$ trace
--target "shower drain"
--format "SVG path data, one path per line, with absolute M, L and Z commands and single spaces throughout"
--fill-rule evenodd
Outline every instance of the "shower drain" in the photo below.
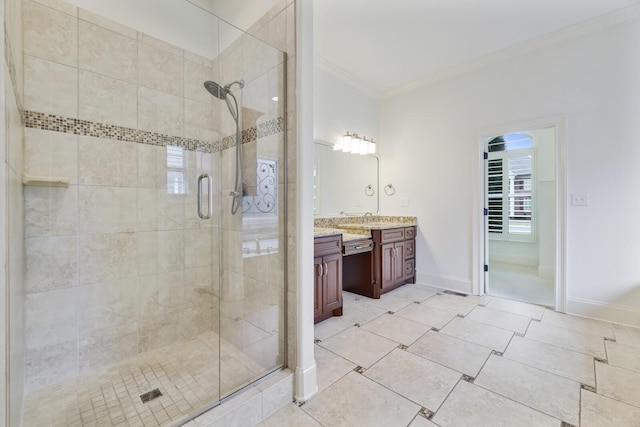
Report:
M 162 394 L 158 388 L 157 388 L 145 393 L 144 393 L 140 396 L 141 402 L 146 403 L 159 397 L 163 395 Z

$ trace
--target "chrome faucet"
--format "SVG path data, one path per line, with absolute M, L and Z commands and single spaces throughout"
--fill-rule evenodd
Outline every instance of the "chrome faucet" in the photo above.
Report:
M 371 212 L 366 212 L 363 216 L 363 220 L 365 223 L 370 221 L 368 220 L 373 217 Z M 368 217 L 370 218 L 367 218 Z

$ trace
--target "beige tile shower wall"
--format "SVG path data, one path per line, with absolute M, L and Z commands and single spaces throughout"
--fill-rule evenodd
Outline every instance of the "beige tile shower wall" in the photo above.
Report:
M 26 255 L 25 299 L 26 339 L 26 387 L 28 391 L 100 369 L 116 361 L 213 329 L 217 320 L 217 284 L 211 279 L 219 274 L 216 253 L 218 235 L 213 220 L 202 220 L 197 216 L 195 187 L 198 174 L 216 169 L 220 155 L 183 150 L 186 194 L 167 194 L 167 151 L 165 147 L 30 128 L 26 132 L 25 168 L 31 174 L 68 177 L 71 185 L 61 188 L 25 187 Z M 112 125 L 210 141 L 220 137 L 214 129 L 220 106 L 202 88 L 202 81 L 215 78 L 212 62 L 62 2 L 25 2 L 25 102 L 27 110 Z M 196 74 L 185 79 L 186 72 Z
M 24 388 L 23 387 L 24 326 L 23 317 L 24 249 L 23 192 L 22 183 L 23 161 L 23 129 L 21 114 L 24 96 L 22 75 L 23 71 L 22 50 L 23 45 L 22 30 L 22 6 L 20 0 L 5 0 L 4 5 L 4 50 L 2 72 L 3 108 L 2 145 L 0 189 L 3 220 L 0 222 L 3 246 L 1 260 L 4 267 L 0 290 L 7 299 L 0 303 L 8 311 L 2 315 L 7 324 L 1 327 L 3 344 L 8 344 L 8 351 L 2 354 L 7 357 L 7 366 L 1 365 L 8 378 L 7 389 L 2 391 L 8 393 L 8 399 L 3 395 L 0 426 L 6 421 L 8 426 L 21 425 Z M 8 405 L 5 412 L 5 401 Z M 9 337 L 4 338 L 5 332 Z

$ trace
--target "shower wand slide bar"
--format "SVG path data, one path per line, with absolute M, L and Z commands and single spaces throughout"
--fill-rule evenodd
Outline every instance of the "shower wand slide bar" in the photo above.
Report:
M 201 219 L 210 219 L 213 209 L 213 202 L 212 179 L 209 174 L 203 173 L 198 178 L 197 185 L 198 189 L 197 196 L 198 214 Z M 203 187 L 202 183 L 206 178 L 208 186 L 208 194 L 207 201 L 208 209 L 206 215 L 203 212 L 203 202 L 202 198 L 203 194 Z

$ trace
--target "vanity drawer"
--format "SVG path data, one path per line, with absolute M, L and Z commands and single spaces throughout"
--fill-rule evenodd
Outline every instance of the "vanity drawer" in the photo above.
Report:
M 405 273 L 404 277 L 407 278 L 413 277 L 415 274 L 415 268 L 414 259 L 410 259 L 405 261 Z
M 346 256 L 365 252 L 369 252 L 373 250 L 373 241 L 370 239 L 363 239 L 365 240 L 360 240 L 345 242 L 343 245 L 343 254 Z
M 314 240 L 314 252 L 315 256 L 322 256 L 337 253 L 341 253 L 342 249 L 342 236 L 340 234 L 323 237 L 316 237 Z
M 404 229 L 405 240 L 406 239 L 415 239 L 416 229 L 415 227 L 408 227 Z
M 395 228 L 393 229 L 386 229 L 381 231 L 381 243 L 395 242 L 405 240 L 405 228 Z
M 405 243 L 405 259 L 414 258 L 415 254 L 415 240 L 407 240 Z

